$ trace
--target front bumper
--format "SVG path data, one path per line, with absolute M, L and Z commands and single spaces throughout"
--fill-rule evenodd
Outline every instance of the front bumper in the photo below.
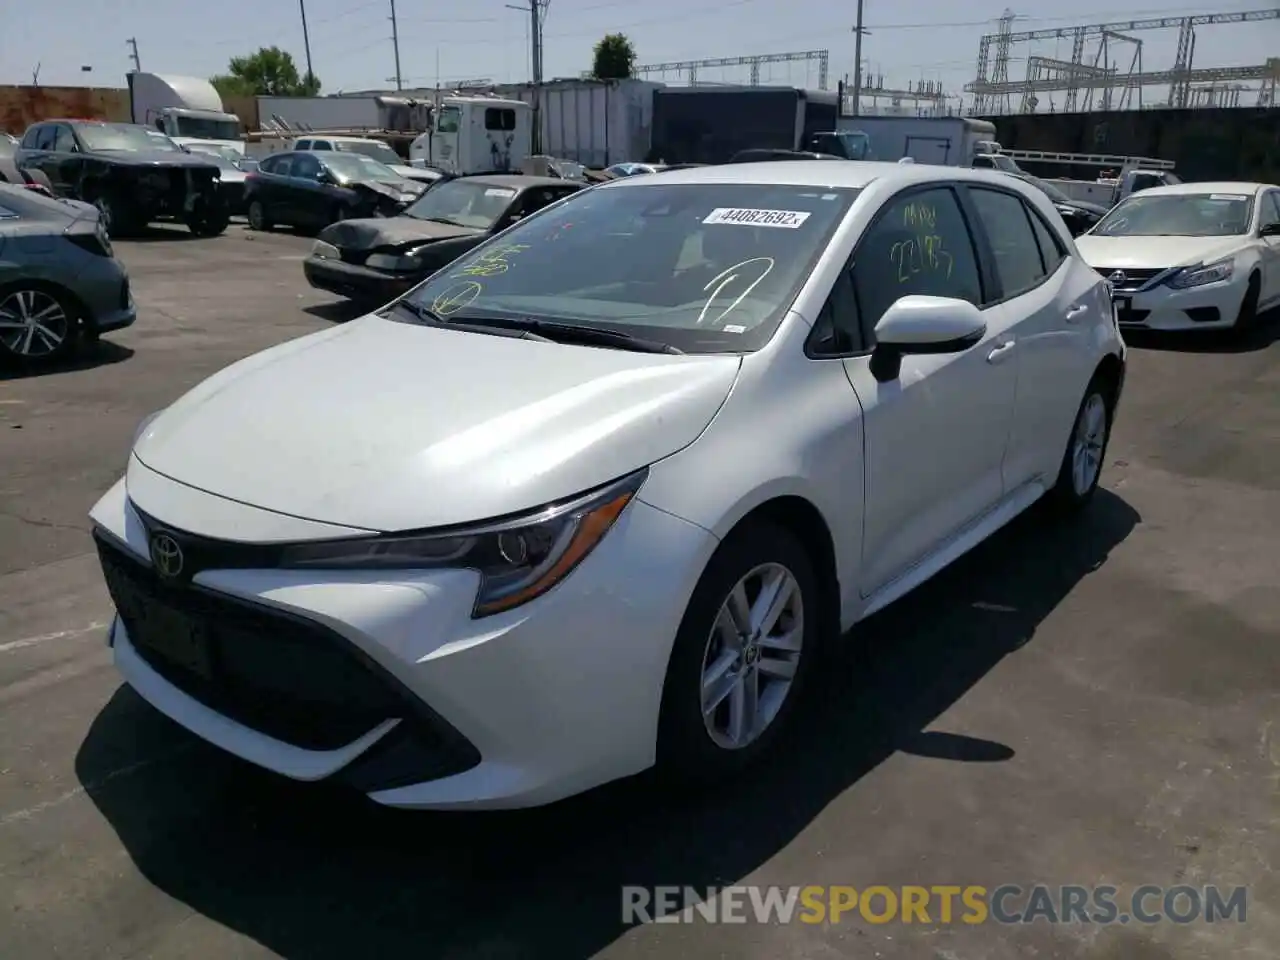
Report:
M 1175 289 L 1162 284 L 1148 289 L 1130 290 L 1115 290 L 1113 298 L 1116 304 L 1118 322 L 1123 330 L 1179 331 L 1201 329 L 1218 329 L 1232 327 L 1239 313 L 1247 288 L 1246 277 L 1234 277 L 1230 280 L 1184 289 Z
M 112 258 L 102 257 L 92 262 L 92 266 L 82 270 L 76 278 L 72 290 L 86 309 L 82 321 L 87 328 L 98 334 L 126 328 L 136 321 L 136 304 L 133 298 L 128 275 L 120 263 Z
M 310 255 L 304 262 L 304 273 L 309 284 L 314 288 L 359 301 L 376 299 L 382 302 L 390 301 L 404 294 L 420 282 L 422 278 L 398 276 L 337 260 Z
M 92 512 L 105 569 L 119 612 L 110 632 L 117 666 L 131 686 L 154 706 L 199 736 L 250 762 L 298 780 L 343 780 L 385 805 L 414 808 L 508 808 L 543 804 L 640 771 L 654 763 L 659 707 L 669 652 L 685 605 L 716 541 L 702 529 L 634 500 L 602 543 L 565 581 L 539 599 L 502 615 L 471 620 L 477 577 L 470 571 L 304 571 L 273 569 L 202 569 L 186 587 L 165 587 L 150 567 L 147 511 L 167 509 L 166 522 L 190 528 L 203 516 L 234 525 L 236 511 L 252 527 L 299 523 L 218 498 L 152 474 L 135 473 L 129 471 L 135 505 L 121 481 L 105 495 Z M 163 639 L 174 608 L 212 636 L 208 658 L 145 652 L 140 638 Z

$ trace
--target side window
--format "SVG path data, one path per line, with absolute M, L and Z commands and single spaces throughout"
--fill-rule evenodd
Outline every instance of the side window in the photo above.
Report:
M 294 150 L 305 151 L 313 149 L 311 140 L 300 140 L 295 143 Z
M 21 147 L 25 149 L 39 149 L 39 142 L 44 125 L 34 125 L 26 131 L 21 142 Z
M 312 142 L 311 150 L 320 151 L 333 151 L 333 146 L 330 142 L 317 140 Z
M 308 154 L 299 154 L 293 159 L 291 176 L 296 178 L 315 179 L 321 171 L 321 165 L 318 159 Z
M 55 132 L 54 137 L 55 137 L 53 149 L 58 152 L 72 152 L 77 148 L 75 138 L 72 129 L 68 126 L 64 124 L 58 124 L 54 126 Z
M 996 271 L 1000 278 L 1003 297 L 1016 296 L 1029 290 L 1042 282 L 1046 275 L 1030 220 L 1024 203 L 1015 195 L 982 188 L 971 188 L 970 193 L 992 248 Z
M 437 131 L 443 133 L 453 133 L 459 130 L 461 110 L 457 107 L 444 107 L 439 112 L 437 120 Z
M 510 131 L 515 130 L 515 111 L 510 108 L 485 108 L 485 130 Z
M 274 164 L 272 168 L 269 172 L 278 176 L 288 177 L 292 175 L 293 159 L 292 154 L 275 158 Z
M 1260 215 L 1259 228 L 1280 224 L 1280 191 L 1272 190 L 1264 194 L 1262 201 L 1262 209 Z
M 258 171 L 269 174 L 277 174 L 276 168 L 280 159 L 277 157 L 268 157 L 261 160 L 258 165 Z
M 974 168 L 983 168 L 990 169 L 996 167 L 995 163 L 990 156 L 984 155 L 980 155 L 975 157 L 972 164 Z
M 43 151 L 51 151 L 55 149 L 56 133 L 56 125 L 52 124 L 45 124 L 39 130 L 36 148 Z
M 957 298 L 979 305 L 982 301 L 982 288 L 972 238 L 955 194 L 949 187 L 913 191 L 889 200 L 858 244 L 852 269 L 857 309 L 866 346 L 874 345 L 874 326 L 895 301 L 907 295 L 926 295 Z
M 840 273 L 833 288 L 817 318 L 807 344 L 809 355 L 817 357 L 848 354 L 862 350 L 864 346 L 863 334 L 859 323 L 856 299 L 854 295 L 853 275 L 849 269 L 844 269 Z
M 1049 227 L 1038 213 L 1028 208 L 1029 213 L 1045 270 L 1048 275 L 1052 275 L 1067 256 L 1067 251 L 1058 234 Z

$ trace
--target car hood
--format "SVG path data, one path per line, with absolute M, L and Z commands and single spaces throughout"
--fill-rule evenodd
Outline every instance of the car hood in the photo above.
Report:
M 407 165 L 387 165 L 400 176 L 416 183 L 432 183 L 442 178 L 439 173 Z
M 157 151 L 100 150 L 87 153 L 89 157 L 120 165 L 146 167 L 185 167 L 211 169 L 220 172 L 220 168 L 214 162 L 183 152 L 161 150 Z
M 132 452 L 143 465 L 176 481 L 236 501 L 296 517 L 369 530 L 394 531 L 473 522 L 531 509 L 593 488 L 673 454 L 699 437 L 728 396 L 741 362 L 739 356 L 671 356 L 555 344 L 422 326 L 371 316 L 248 357 L 203 382 L 164 411 L 143 430 Z
M 1061 201 L 1053 201 L 1056 206 L 1070 209 L 1083 211 L 1094 215 L 1100 217 L 1104 216 L 1110 209 L 1107 205 L 1095 203 L 1088 201 L 1073 199 Z
M 1144 269 L 1159 269 L 1208 262 L 1232 255 L 1242 247 L 1242 239 L 1237 237 L 1110 237 L 1087 234 L 1076 238 L 1076 245 L 1085 261 L 1093 267 Z
M 457 226 L 403 216 L 397 217 L 347 220 L 330 225 L 320 232 L 317 238 L 345 250 L 360 251 L 478 235 L 484 232 L 474 228 Z
M 385 196 L 400 202 L 407 203 L 417 199 L 424 191 L 423 183 L 405 179 L 392 182 L 377 180 L 348 180 L 343 185 L 349 189 L 365 190 Z

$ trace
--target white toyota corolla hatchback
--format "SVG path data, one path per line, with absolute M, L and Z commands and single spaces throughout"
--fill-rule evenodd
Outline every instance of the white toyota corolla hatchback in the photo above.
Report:
M 615 181 L 532 214 L 376 314 L 254 355 L 210 378 L 139 428 L 125 475 L 92 510 L 97 547 L 118 614 L 108 636 L 120 672 L 147 701 L 198 735 L 245 759 L 298 780 L 340 779 L 387 805 L 422 808 L 529 806 L 551 801 L 652 766 L 699 778 L 731 771 L 766 750 L 790 721 L 820 645 L 915 587 L 1043 497 L 1080 507 L 1094 494 L 1124 377 L 1125 355 L 1106 282 L 1080 259 L 1067 228 L 1041 191 L 998 173 L 925 166 L 801 161 L 699 168 Z
M 1160 330 L 1231 329 L 1246 333 L 1261 312 L 1280 304 L 1280 187 L 1265 184 L 1225 182 L 1183 184 L 1147 189 L 1124 200 L 1076 243 L 1083 259 L 1113 284 L 1120 328 Z

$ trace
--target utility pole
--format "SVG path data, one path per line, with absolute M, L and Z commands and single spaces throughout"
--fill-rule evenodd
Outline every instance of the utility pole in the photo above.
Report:
M 136 72 L 141 72 L 141 67 L 136 38 L 131 38 L 127 41 L 127 45 L 131 47 L 131 58 L 134 64 L 134 68 Z
M 532 110 L 533 118 L 532 141 L 533 153 L 541 153 L 540 90 L 543 79 L 543 37 L 542 30 L 545 11 L 550 0 L 524 0 L 528 5 L 505 4 L 508 8 L 521 11 L 528 11 L 531 17 L 530 26 L 532 89 Z
M 852 115 L 857 117 L 860 113 L 860 99 L 863 85 L 862 72 L 862 37 L 870 32 L 864 28 L 864 0 L 857 0 L 855 34 L 855 66 L 852 105 Z
M 395 0 L 390 0 L 391 22 L 393 34 L 392 38 L 393 44 L 395 63 L 395 80 L 397 92 L 403 90 L 401 70 L 400 55 L 398 43 L 398 30 L 395 4 Z
M 314 80 L 308 30 L 305 9 L 305 0 L 299 0 L 304 43 L 304 47 L 307 67 L 306 81 L 309 88 L 313 84 Z

